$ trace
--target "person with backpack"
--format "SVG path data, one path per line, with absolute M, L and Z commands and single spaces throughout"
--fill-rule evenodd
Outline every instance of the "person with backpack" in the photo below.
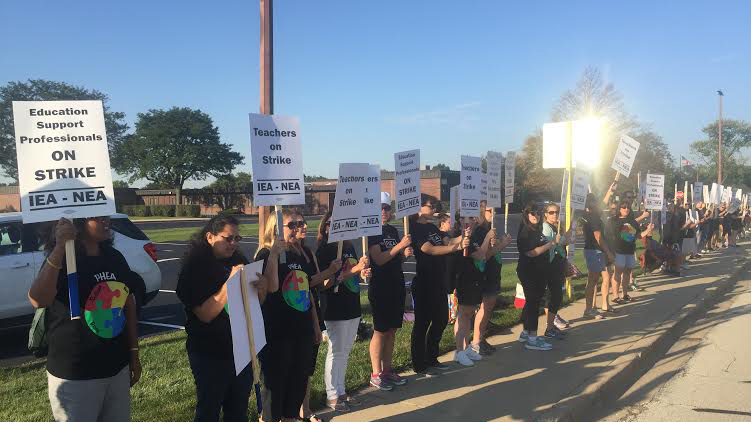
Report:
M 62 218 L 50 227 L 45 244 L 46 258 L 28 293 L 29 300 L 34 308 L 46 308 L 45 316 L 48 344 L 47 369 L 48 393 L 53 417 L 56 422 L 103 421 L 125 422 L 131 420 L 130 403 L 130 388 L 139 381 L 142 372 L 139 354 L 136 302 L 131 292 L 136 285 L 137 275 L 131 271 L 125 258 L 112 244 L 110 217 L 103 216 L 70 220 Z M 71 319 L 65 243 L 74 240 L 78 285 L 78 306 L 82 312 L 79 318 Z

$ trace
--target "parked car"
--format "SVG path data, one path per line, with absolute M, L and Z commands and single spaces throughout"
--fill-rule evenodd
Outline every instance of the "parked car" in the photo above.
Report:
M 4 321 L 3 325 L 16 320 L 28 320 L 34 311 L 27 297 L 27 293 L 38 271 L 45 259 L 43 242 L 40 238 L 40 225 L 45 223 L 22 224 L 21 212 L 0 213 L 0 321 Z M 124 213 L 111 215 L 111 227 L 114 247 L 124 255 L 131 269 L 142 278 L 144 284 L 133 289 L 139 309 L 157 295 L 161 286 L 161 273 L 157 263 L 156 247 L 142 231 Z

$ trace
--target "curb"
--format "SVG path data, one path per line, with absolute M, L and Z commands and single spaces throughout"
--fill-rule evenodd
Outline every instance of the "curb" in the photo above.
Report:
M 615 402 L 640 378 L 655 365 L 692 325 L 700 317 L 723 295 L 731 290 L 736 283 L 740 274 L 749 269 L 751 265 L 744 249 L 744 255 L 737 258 L 736 263 L 741 264 L 734 272 L 717 280 L 714 285 L 706 290 L 678 311 L 674 318 L 670 318 L 661 324 L 655 331 L 663 331 L 656 336 L 648 334 L 633 344 L 630 349 L 643 348 L 642 352 L 636 355 L 620 356 L 610 364 L 614 367 L 618 370 L 610 376 L 579 387 L 579 391 L 570 398 L 563 399 L 535 420 L 542 422 L 560 421 L 565 422 L 578 422 L 592 420 L 592 411 Z

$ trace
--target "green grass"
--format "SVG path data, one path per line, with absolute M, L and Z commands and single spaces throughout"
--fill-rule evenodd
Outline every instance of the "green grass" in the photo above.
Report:
M 187 228 L 153 229 L 143 230 L 152 242 L 158 242 L 156 243 L 166 242 L 187 241 L 195 233 L 201 229 L 198 227 L 190 227 Z M 244 223 L 240 225 L 240 235 L 247 237 L 258 237 L 258 223 Z M 317 232 L 320 220 L 308 219 L 308 232 Z
M 195 389 L 184 346 L 185 334 L 182 330 L 146 338 L 141 340 L 141 361 L 144 369 L 141 381 L 132 389 L 132 413 L 134 421 L 184 421 L 192 419 L 195 403 Z M 0 396 L 3 400 L 0 410 L 0 421 L 30 422 L 51 420 L 47 392 L 44 360 L 36 360 L 19 366 L 0 369 Z M 346 384 L 349 391 L 354 391 L 367 385 L 370 369 L 368 341 L 356 342 L 351 354 L 346 376 Z M 394 359 L 394 366 L 398 371 L 410 368 L 410 335 L 413 323 L 405 322 L 403 328 L 397 331 Z M 318 357 L 318 363 L 313 380 L 311 402 L 313 409 L 322 407 L 325 400 L 323 373 L 327 345 L 322 345 Z M 491 335 L 518 323 L 521 311 L 510 306 L 498 307 L 492 316 Z M 512 303 L 517 279 L 515 272 L 516 263 L 503 265 L 501 294 L 507 303 Z M 444 332 L 441 342 L 441 352 L 447 352 L 453 349 L 454 343 L 451 325 Z M 573 300 L 582 297 L 587 277 L 572 281 Z M 373 323 L 367 295 L 363 293 L 361 297 L 364 320 Z M 575 257 L 575 264 L 582 270 L 587 269 L 582 254 L 579 250 Z M 254 394 L 249 409 L 252 420 L 257 417 Z M 569 301 L 564 294 L 564 303 L 568 305 Z

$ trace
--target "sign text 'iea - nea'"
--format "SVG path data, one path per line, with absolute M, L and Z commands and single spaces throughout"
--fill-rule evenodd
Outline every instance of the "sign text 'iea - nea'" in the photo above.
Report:
M 256 114 L 250 114 L 252 168 L 253 172 L 254 190 L 253 194 L 254 205 L 261 206 L 286 205 L 297 205 L 305 203 L 303 168 L 299 124 L 297 117 Z
M 115 206 L 102 101 L 13 101 L 13 108 L 19 185 L 23 223 L 57 220 L 61 217 L 80 218 L 109 215 L 115 213 Z

